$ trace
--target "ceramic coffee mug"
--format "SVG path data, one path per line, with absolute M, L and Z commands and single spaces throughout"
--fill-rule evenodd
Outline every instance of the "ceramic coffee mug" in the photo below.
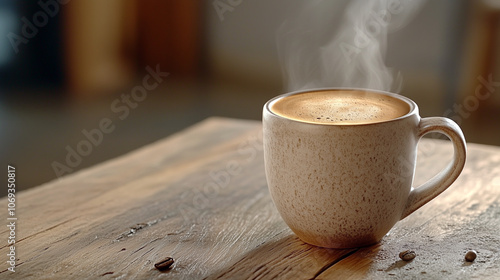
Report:
M 458 125 L 449 119 L 441 117 L 421 118 L 416 104 L 408 98 L 387 92 L 359 89 L 320 89 L 290 93 L 273 98 L 263 106 L 263 127 L 265 168 L 268 185 L 274 203 L 283 219 L 296 235 L 305 242 L 318 246 L 330 248 L 345 248 L 365 246 L 378 242 L 394 225 L 448 188 L 460 174 L 465 164 L 466 144 L 463 134 Z M 424 184 L 416 188 L 412 188 L 418 142 L 421 137 L 429 132 L 439 132 L 450 138 L 454 148 L 453 160 L 444 170 Z

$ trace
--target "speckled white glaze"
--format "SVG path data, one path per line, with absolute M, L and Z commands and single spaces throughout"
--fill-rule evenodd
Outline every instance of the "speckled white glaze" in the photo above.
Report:
M 459 127 L 449 119 L 441 118 L 420 118 L 417 105 L 409 99 L 395 94 L 369 90 L 378 94 L 389 95 L 407 102 L 410 106 L 410 111 L 404 116 L 384 122 L 364 124 L 342 125 L 308 123 L 290 119 L 277 115 L 271 111 L 272 103 L 293 93 L 279 96 L 266 103 L 263 110 L 263 127 L 265 167 L 268 185 L 273 201 L 283 219 L 296 235 L 304 241 L 313 245 L 330 248 L 345 248 L 365 246 L 378 242 L 393 227 L 396 222 L 410 214 L 446 189 L 459 175 L 465 163 L 465 140 Z M 447 135 L 453 142 L 455 149 L 455 155 L 448 168 L 419 188 L 412 189 L 413 176 L 415 167 L 417 144 L 420 137 L 429 132 L 440 132 Z

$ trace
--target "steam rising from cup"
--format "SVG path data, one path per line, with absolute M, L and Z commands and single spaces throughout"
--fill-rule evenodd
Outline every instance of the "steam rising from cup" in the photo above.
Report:
M 303 89 L 330 87 L 340 87 L 363 88 L 399 92 L 402 84 L 402 77 L 384 64 L 387 48 L 387 40 L 388 34 L 404 27 L 418 11 L 425 0 L 357 0 L 349 1 L 345 9 L 341 23 L 336 31 L 332 22 L 332 18 L 328 16 L 328 11 L 340 2 L 315 0 L 303 2 L 299 15 L 294 17 L 294 21 L 288 20 L 279 28 L 277 37 L 278 51 L 288 92 Z

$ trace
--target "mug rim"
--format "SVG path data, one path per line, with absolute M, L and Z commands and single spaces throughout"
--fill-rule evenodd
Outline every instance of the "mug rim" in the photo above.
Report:
M 319 126 L 360 126 L 373 125 L 387 123 L 396 121 L 404 119 L 416 114 L 418 114 L 418 105 L 414 101 L 409 98 L 402 95 L 386 91 L 380 90 L 371 89 L 363 88 L 341 87 L 330 87 L 325 88 L 314 88 L 295 91 L 290 92 L 286 93 L 276 96 L 269 100 L 264 104 L 264 111 L 270 114 L 275 117 L 286 120 L 298 123 Z M 365 123 L 350 123 L 346 124 L 340 123 L 331 123 L 333 124 L 310 122 L 304 121 L 288 118 L 284 116 L 278 114 L 271 110 L 272 105 L 278 101 L 286 97 L 298 94 L 310 92 L 331 91 L 342 91 L 340 90 L 353 91 L 365 91 L 373 93 L 385 95 L 390 97 L 395 98 L 404 102 L 410 107 L 409 111 L 405 114 L 399 117 L 387 120 Z

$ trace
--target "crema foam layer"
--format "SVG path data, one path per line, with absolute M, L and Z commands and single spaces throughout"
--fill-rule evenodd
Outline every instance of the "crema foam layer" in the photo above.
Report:
M 303 122 L 325 124 L 364 124 L 388 121 L 402 116 L 406 114 L 410 111 L 410 105 L 402 100 L 386 95 L 374 92 L 358 90 L 326 90 L 324 91 L 315 91 L 300 93 L 284 97 L 279 99 L 272 104 L 271 111 L 278 115 L 291 119 Z

